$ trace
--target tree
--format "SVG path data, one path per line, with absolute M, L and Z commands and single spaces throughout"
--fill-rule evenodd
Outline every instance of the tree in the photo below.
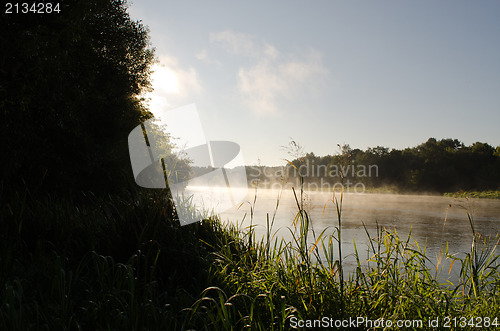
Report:
M 60 14 L 0 14 L 0 103 L 2 155 L 7 162 L 2 162 L 1 169 L 4 186 L 14 186 L 23 181 L 29 188 L 41 186 L 45 189 L 60 191 L 85 189 L 96 190 L 107 190 L 120 184 L 126 172 L 131 179 L 127 145 L 127 134 L 143 120 L 152 116 L 138 97 L 143 90 L 150 88 L 150 66 L 154 60 L 154 53 L 149 43 L 148 30 L 139 22 L 131 20 L 126 10 L 126 2 L 121 0 L 99 0 L 93 1 L 78 0 L 74 1 L 60 1 Z

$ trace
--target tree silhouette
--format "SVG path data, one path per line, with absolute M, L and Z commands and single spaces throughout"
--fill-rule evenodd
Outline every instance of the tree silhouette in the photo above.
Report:
M 130 172 L 127 147 L 128 131 L 150 116 L 138 97 L 142 91 L 149 88 L 150 66 L 154 60 L 154 53 L 149 43 L 148 30 L 139 22 L 131 20 L 126 10 L 126 2 L 119 0 L 99 0 L 91 1 L 79 0 L 75 1 L 61 1 L 60 13 L 44 14 L 0 14 L 0 80 L 1 152 L 4 159 L 1 168 L 4 187 L 23 185 L 58 191 L 87 189 L 92 190 L 106 190 L 119 186 L 125 172 Z

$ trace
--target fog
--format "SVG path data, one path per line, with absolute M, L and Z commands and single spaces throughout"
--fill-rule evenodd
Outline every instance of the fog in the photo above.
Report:
M 426 248 L 427 255 L 435 263 L 442 249 L 448 244 L 449 253 L 461 256 L 470 251 L 472 234 L 467 214 L 467 210 L 472 216 L 476 231 L 485 236 L 495 236 L 500 230 L 500 201 L 483 199 L 458 199 L 439 196 L 353 193 L 347 193 L 343 195 L 342 216 L 342 242 L 348 270 L 355 260 L 350 254 L 354 253 L 354 240 L 361 258 L 366 258 L 369 240 L 363 226 L 363 222 L 371 236 L 375 238 L 377 224 L 383 228 L 396 231 L 402 239 L 406 239 L 410 232 L 421 248 Z M 289 229 L 294 230 L 292 223 L 298 210 L 297 204 L 292 190 L 281 191 L 266 189 L 255 190 L 249 189 L 242 205 L 220 213 L 221 220 L 238 224 L 242 230 L 247 230 L 250 224 L 254 224 L 257 239 L 265 235 L 268 214 L 270 220 L 274 219 L 273 233 L 276 233 L 276 237 L 292 240 Z M 333 233 L 338 221 L 335 205 L 332 201 L 333 193 L 321 192 L 304 192 L 303 199 L 304 208 L 309 213 L 315 233 L 319 234 L 327 227 L 326 234 Z M 457 279 L 458 264 L 454 266 L 451 275 L 447 276 L 448 270 L 445 262 L 441 278 Z M 335 197 L 340 200 L 340 193 L 336 192 Z M 300 202 L 300 190 L 296 195 Z M 312 230 L 309 236 L 311 242 L 313 235 Z M 253 208 L 253 217 L 250 216 Z

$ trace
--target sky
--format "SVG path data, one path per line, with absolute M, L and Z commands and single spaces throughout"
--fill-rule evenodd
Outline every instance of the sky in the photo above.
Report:
M 289 156 L 283 148 L 293 139 L 304 147 L 304 151 L 320 155 L 339 153 L 338 144 L 348 144 L 353 148 L 365 149 L 377 146 L 401 149 L 418 145 L 430 139 L 456 138 L 468 145 L 477 141 L 486 142 L 496 147 L 500 144 L 500 1 L 424 0 L 392 0 L 238 1 L 171 1 L 135 0 L 129 3 L 130 16 L 148 26 L 158 60 L 153 77 L 154 92 L 148 95 L 151 112 L 155 113 L 192 104 L 196 105 L 207 140 L 225 140 L 239 143 L 246 165 L 283 165 Z

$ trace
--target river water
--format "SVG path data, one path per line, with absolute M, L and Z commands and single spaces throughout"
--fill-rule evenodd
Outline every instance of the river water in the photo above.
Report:
M 363 226 L 363 222 L 371 236 L 375 238 L 377 224 L 383 228 L 396 231 L 402 239 L 406 239 L 411 230 L 412 239 L 422 248 L 426 247 L 426 254 L 431 260 L 433 265 L 437 264 L 441 251 L 448 245 L 448 253 L 461 257 L 471 249 L 472 233 L 467 211 L 471 214 L 476 231 L 485 236 L 495 237 L 500 231 L 500 200 L 478 199 L 458 199 L 439 196 L 349 193 L 343 195 L 342 212 L 342 247 L 346 270 L 352 272 L 354 265 L 354 240 L 361 259 L 367 259 L 369 240 Z M 277 237 L 293 240 L 288 228 L 293 229 L 292 221 L 299 210 L 292 190 L 276 191 L 263 189 L 256 192 L 256 200 L 254 204 L 255 191 L 250 189 L 240 208 L 233 208 L 220 213 L 221 220 L 238 224 L 243 230 L 251 224 L 255 225 L 256 238 L 261 238 L 266 232 L 267 217 L 275 219 L 273 229 Z M 328 227 L 325 233 L 332 233 L 338 222 L 336 206 L 332 201 L 333 194 L 324 192 L 305 192 L 302 201 L 310 216 L 316 235 Z M 443 268 L 439 278 L 442 280 L 449 279 L 454 282 L 458 280 L 459 264 L 455 263 L 449 273 L 450 260 L 442 259 L 440 264 Z M 336 192 L 336 198 L 340 200 L 340 194 Z M 308 242 L 312 242 L 312 231 Z M 300 202 L 300 192 L 297 193 Z M 279 195 L 279 205 L 276 207 Z M 250 216 L 253 208 L 253 217 Z

